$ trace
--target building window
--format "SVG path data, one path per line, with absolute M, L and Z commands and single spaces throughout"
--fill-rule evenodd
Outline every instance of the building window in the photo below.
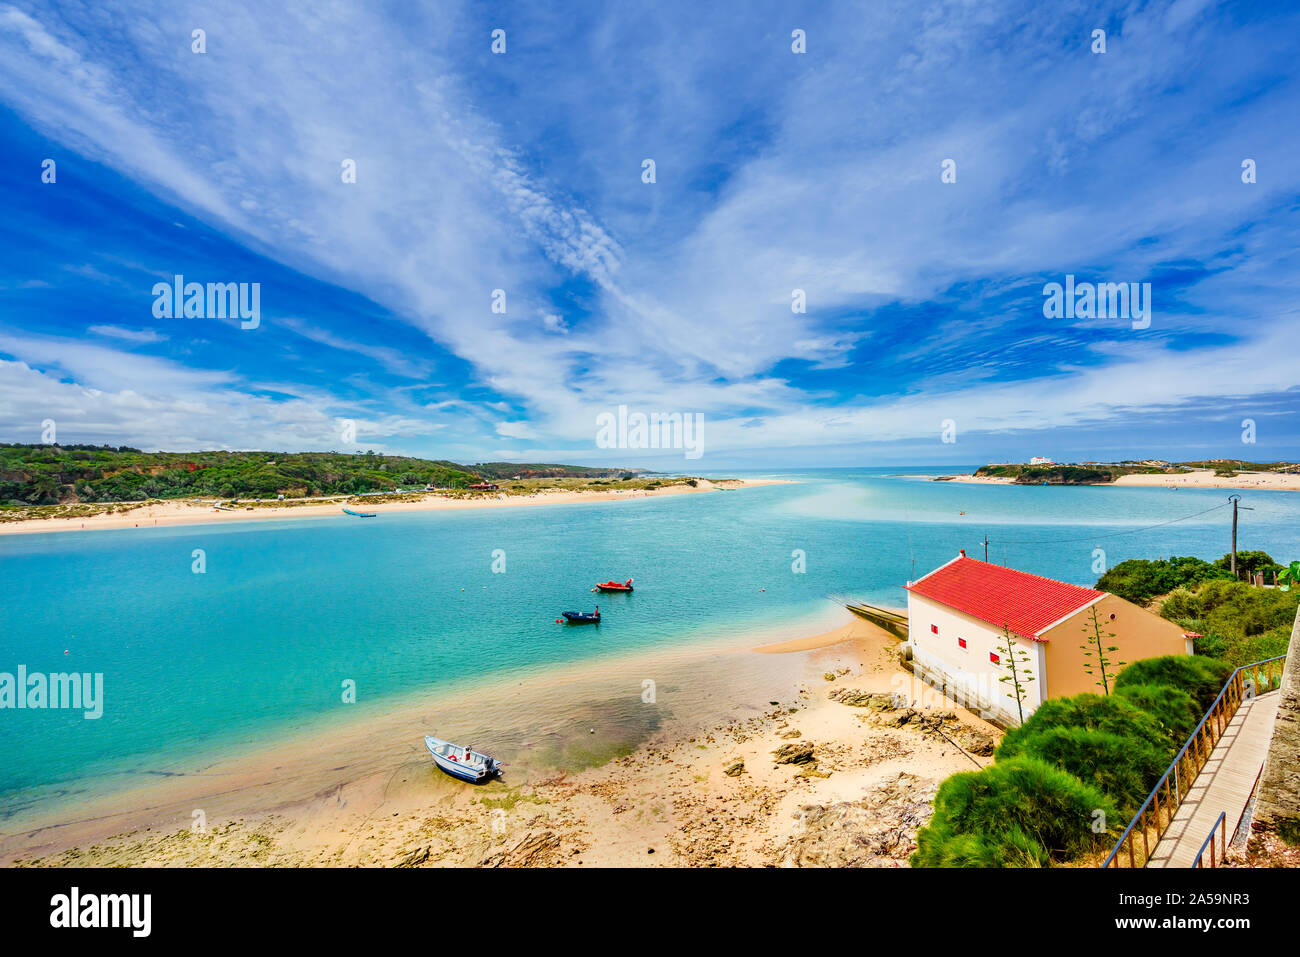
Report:
M 963 649 L 967 649 L 967 643 L 966 639 L 958 637 L 957 641 L 959 648 Z
M 997 653 L 990 652 L 989 657 L 990 662 L 994 664 L 1000 664 L 1000 657 Z
M 938 635 L 939 631 L 937 624 L 931 624 L 930 629 L 932 634 Z

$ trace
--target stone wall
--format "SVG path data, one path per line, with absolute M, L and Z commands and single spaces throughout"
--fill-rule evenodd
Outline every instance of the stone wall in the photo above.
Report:
M 1274 832 L 1289 844 L 1300 844 L 1300 611 L 1292 632 L 1282 679 L 1281 696 L 1275 727 L 1260 780 L 1252 822 L 1253 832 Z

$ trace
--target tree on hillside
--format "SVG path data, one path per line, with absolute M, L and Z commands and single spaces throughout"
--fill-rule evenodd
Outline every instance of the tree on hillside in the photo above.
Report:
M 1269 554 L 1261 550 L 1237 551 L 1236 560 L 1236 566 L 1240 576 L 1248 580 L 1252 579 L 1257 573 L 1262 572 L 1267 576 L 1280 572 L 1283 568 Z M 1228 553 L 1214 563 L 1219 569 L 1230 570 L 1232 566 L 1232 554 Z
M 1105 572 L 1098 580 L 1096 588 L 1116 595 L 1135 604 L 1144 605 L 1156 596 L 1170 593 L 1178 587 L 1186 587 L 1215 579 L 1231 579 L 1231 573 L 1225 568 L 1192 556 L 1174 556 L 1167 560 L 1154 560 L 1132 559 L 1124 561 Z
M 1083 629 L 1086 640 L 1080 647 L 1087 658 L 1095 658 L 1095 661 L 1085 664 L 1084 671 L 1090 675 L 1099 675 L 1101 679 L 1093 683 L 1101 687 L 1105 696 L 1110 694 L 1109 686 L 1108 667 L 1123 668 L 1128 662 L 1120 661 L 1114 663 L 1108 654 L 1119 650 L 1117 645 L 1105 645 L 1104 639 L 1114 639 L 1117 634 L 1110 632 L 1103 633 L 1095 604 L 1090 607 L 1090 621 L 1086 622 Z

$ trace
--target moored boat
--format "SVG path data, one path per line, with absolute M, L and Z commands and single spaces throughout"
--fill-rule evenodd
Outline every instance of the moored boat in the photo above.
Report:
M 605 582 L 597 583 L 595 589 L 601 592 L 633 592 L 633 579 L 629 578 L 626 582 L 621 583 L 610 580 Z
M 575 624 L 600 623 L 601 617 L 598 605 L 593 613 L 577 612 L 566 611 L 562 613 L 563 617 L 570 623 Z
M 425 736 L 425 744 L 439 768 L 456 778 L 476 783 L 486 780 L 501 773 L 501 764 L 490 756 L 433 736 Z

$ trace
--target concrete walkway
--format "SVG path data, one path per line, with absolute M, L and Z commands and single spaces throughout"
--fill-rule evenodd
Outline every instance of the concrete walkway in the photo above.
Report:
M 1281 693 L 1274 691 L 1242 703 L 1162 838 L 1154 849 L 1147 867 L 1192 867 L 1197 854 L 1221 811 L 1226 813 L 1227 839 L 1230 844 L 1267 755 Z M 1221 857 L 1221 845 L 1216 830 L 1216 857 Z M 1208 848 L 1202 866 L 1208 866 L 1209 853 Z

